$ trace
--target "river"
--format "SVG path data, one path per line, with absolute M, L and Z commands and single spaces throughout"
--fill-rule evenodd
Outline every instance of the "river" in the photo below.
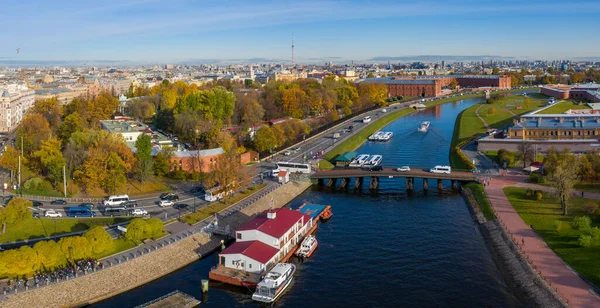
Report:
M 448 306 L 501 307 L 525 305 L 507 286 L 461 196 L 449 190 L 450 183 L 444 183 L 447 189 L 442 192 L 432 189 L 426 194 L 422 189 L 422 181 L 415 181 L 415 193 L 406 195 L 404 179 L 380 179 L 380 194 L 368 194 L 366 184 L 364 194 L 322 192 L 315 189 L 305 192 L 290 203 L 293 209 L 306 201 L 332 205 L 334 215 L 330 222 L 321 225 L 317 232 L 319 247 L 312 257 L 299 265 L 293 285 L 275 306 L 296 307 L 431 307 Z M 425 167 L 449 164 L 449 148 L 456 117 L 464 109 L 480 101 L 480 99 L 469 99 L 434 107 L 399 119 L 382 130 L 395 132 L 394 138 L 386 143 L 367 142 L 357 151 L 361 153 L 382 154 L 384 158 L 383 165 L 407 165 Z M 144 303 L 175 290 L 180 290 L 203 300 L 202 306 L 225 307 L 253 307 L 258 305 L 250 299 L 251 293 L 212 284 L 208 294 L 203 297 L 200 287 L 202 279 L 207 279 L 209 269 L 217 263 L 217 255 L 213 254 L 165 277 L 95 305 L 92 307 L 130 307 Z M 418 125 L 424 120 L 431 121 L 430 130 L 426 133 L 417 132 Z M 428 185 L 433 189 L 437 185 L 432 181 Z

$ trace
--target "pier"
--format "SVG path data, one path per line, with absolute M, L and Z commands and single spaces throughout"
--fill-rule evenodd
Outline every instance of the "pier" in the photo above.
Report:
M 178 307 L 187 308 L 198 307 L 201 302 L 195 298 L 187 294 L 177 290 L 144 304 L 134 307 L 137 308 L 171 308 Z
M 426 169 L 422 168 L 411 168 L 411 171 L 397 171 L 397 168 L 392 168 L 388 167 L 378 171 L 374 171 L 367 169 L 352 168 L 344 169 L 321 170 L 311 175 L 311 179 L 321 186 L 326 185 L 328 188 L 335 189 L 337 183 L 337 179 L 341 179 L 340 190 L 346 190 L 350 185 L 350 179 L 355 178 L 356 180 L 354 186 L 355 189 L 360 189 L 366 177 L 370 178 L 369 187 L 370 190 L 377 190 L 379 187 L 379 178 L 383 177 L 392 178 L 406 178 L 406 190 L 414 190 L 415 179 L 423 179 L 423 188 L 428 191 L 429 187 L 428 180 L 437 180 L 437 185 L 438 189 L 442 189 L 442 180 L 451 181 L 453 190 L 458 188 L 458 182 L 463 182 L 476 181 L 479 179 L 472 172 L 458 171 L 454 171 L 449 174 L 435 173 L 430 172 Z

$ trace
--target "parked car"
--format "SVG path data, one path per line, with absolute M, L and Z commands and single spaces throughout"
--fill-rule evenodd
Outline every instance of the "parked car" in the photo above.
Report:
M 141 208 L 138 208 L 131 210 L 130 214 L 134 216 L 144 216 L 148 214 L 147 211 Z
M 397 168 L 397 171 L 402 172 L 406 172 L 410 171 L 410 167 L 408 166 L 404 166 Z
M 38 201 L 32 201 L 32 205 L 35 207 L 39 207 L 43 206 L 43 203 Z
M 187 204 L 182 203 L 178 203 L 173 206 L 176 209 L 181 209 L 179 210 L 187 208 L 190 206 Z
M 57 212 L 53 210 L 46 210 L 44 216 L 46 217 L 50 217 L 54 218 L 58 217 L 62 217 L 62 214 L 59 212 Z
M 385 109 L 380 110 L 384 113 L 386 113 L 388 111 Z
M 159 202 L 159 206 L 162 207 L 171 206 L 175 203 L 173 201 L 169 200 L 162 200 Z
M 91 210 L 93 209 L 94 205 L 91 203 L 83 203 L 78 206 L 80 207 L 85 207 Z
M 383 170 L 383 166 L 379 165 L 375 166 L 373 166 L 368 169 L 371 171 L 381 171 Z
M 289 150 L 286 150 L 284 153 L 285 156 L 288 156 L 292 154 L 293 153 Z
M 68 203 L 66 201 L 61 199 L 59 199 L 51 201 L 51 204 L 56 205 L 64 205 Z
M 33 218 L 40 218 L 40 213 L 38 212 L 33 212 L 32 215 Z

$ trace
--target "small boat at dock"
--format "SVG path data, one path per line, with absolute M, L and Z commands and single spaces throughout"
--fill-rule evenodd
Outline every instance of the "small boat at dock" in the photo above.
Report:
M 323 205 L 307 203 L 303 203 L 297 210 L 312 217 L 313 221 L 315 222 L 319 220 L 323 221 L 323 222 L 328 220 L 333 216 L 332 211 L 330 205 Z
M 393 136 L 393 132 L 384 132 L 383 136 L 379 139 L 382 141 L 389 141 Z
M 258 284 L 255 292 L 252 296 L 253 300 L 266 303 L 274 303 L 284 292 L 291 283 L 296 269 L 296 265 L 289 263 L 279 263 L 270 271 L 267 274 L 262 281 Z
M 311 235 L 309 235 L 305 237 L 295 254 L 299 257 L 302 258 L 309 258 L 313 253 L 317 247 L 318 245 L 318 241 L 317 241 L 315 236 Z
M 359 168 L 361 167 L 369 160 L 370 156 L 369 154 L 360 154 L 354 159 L 350 162 L 349 167 Z
M 364 162 L 366 163 L 362 166 L 365 168 L 368 168 L 374 166 L 380 165 L 382 162 L 382 155 L 372 155 L 369 160 L 370 161 Z
M 423 121 L 420 125 L 418 129 L 418 131 L 423 132 L 427 132 L 430 126 L 430 122 L 428 121 Z

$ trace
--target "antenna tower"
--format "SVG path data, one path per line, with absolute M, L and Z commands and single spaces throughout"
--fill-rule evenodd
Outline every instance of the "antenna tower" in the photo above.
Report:
M 291 47 L 292 55 L 292 66 L 294 66 L 294 59 L 295 61 L 294 56 L 294 36 L 292 32 L 292 43 Z

